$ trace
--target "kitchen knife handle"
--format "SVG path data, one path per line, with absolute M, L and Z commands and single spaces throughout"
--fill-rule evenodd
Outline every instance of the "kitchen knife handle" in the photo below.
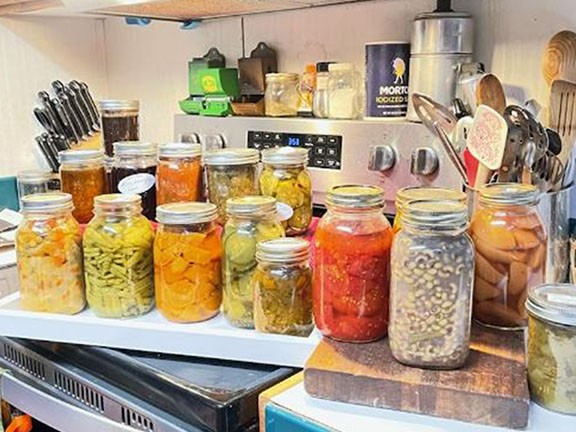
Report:
M 63 111 L 66 115 L 75 134 L 78 138 L 78 142 L 79 141 L 83 140 L 85 135 L 84 130 L 80 122 L 71 106 L 68 96 L 63 93 L 59 93 L 58 100 L 60 101 Z
M 53 122 L 56 127 L 61 133 L 65 133 L 65 126 L 60 118 L 57 113 L 50 96 L 47 91 L 38 91 L 38 97 L 43 106 L 46 111 L 48 116 Z
M 52 172 L 57 173 L 59 170 L 59 164 L 57 158 L 52 153 L 44 136 L 37 136 L 35 139 L 40 150 L 46 161 L 51 168 Z
M 98 109 L 98 108 L 90 92 L 88 85 L 84 82 L 79 82 L 79 84 L 81 88 L 85 98 L 89 101 L 89 106 L 93 115 L 93 116 L 97 121 L 96 123 L 101 127 L 100 119 L 100 115 Z
M 87 119 L 90 121 L 92 132 L 100 132 L 99 120 L 100 121 L 99 117 L 98 112 L 94 111 L 88 96 L 84 91 L 82 87 L 78 81 L 73 80 L 69 83 L 69 87 L 75 94 Z
M 73 111 L 79 121 L 84 136 L 91 136 L 92 129 L 91 125 L 91 121 L 87 118 L 75 93 L 69 88 L 65 86 L 63 93 L 67 96 L 70 103 L 71 110 Z
M 54 99 L 50 101 L 53 105 L 58 116 L 64 125 L 65 134 L 70 141 L 77 143 L 80 141 L 80 137 L 75 130 L 71 124 L 71 121 L 64 109 L 62 104 L 59 99 Z

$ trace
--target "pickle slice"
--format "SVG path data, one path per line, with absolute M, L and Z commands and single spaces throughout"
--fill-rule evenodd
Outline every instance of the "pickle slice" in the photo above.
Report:
M 254 259 L 256 248 L 256 243 L 254 239 L 239 233 L 233 233 L 228 236 L 225 242 L 224 249 L 225 247 L 226 254 L 230 261 L 237 264 L 246 265 L 250 264 Z

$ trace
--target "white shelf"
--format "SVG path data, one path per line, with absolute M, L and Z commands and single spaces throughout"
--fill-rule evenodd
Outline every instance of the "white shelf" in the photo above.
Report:
M 19 293 L 14 293 L 0 300 L 0 334 L 9 337 L 125 349 L 259 363 L 293 367 L 302 367 L 322 337 L 315 331 L 308 338 L 258 333 L 253 330 L 238 329 L 229 325 L 221 315 L 205 322 L 190 324 L 178 324 L 169 322 L 156 310 L 138 318 L 122 320 L 98 318 L 88 309 L 74 316 L 40 313 L 24 311 L 20 308 Z

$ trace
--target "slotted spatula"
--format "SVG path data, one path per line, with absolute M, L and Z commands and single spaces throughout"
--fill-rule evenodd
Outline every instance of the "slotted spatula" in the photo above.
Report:
M 561 139 L 562 147 L 558 157 L 561 163 L 565 166 L 568 160 L 573 142 L 576 137 L 576 84 L 567 81 L 559 80 L 554 80 L 551 85 L 549 117 L 549 127 L 557 132 Z

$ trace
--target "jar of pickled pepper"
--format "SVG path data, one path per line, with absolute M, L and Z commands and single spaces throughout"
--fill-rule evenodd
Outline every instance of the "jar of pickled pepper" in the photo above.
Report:
M 21 305 L 24 310 L 66 314 L 74 314 L 79 312 L 85 307 L 85 289 L 82 256 L 82 237 L 79 224 L 72 215 L 73 203 L 71 195 L 66 193 L 42 193 L 22 197 L 22 212 L 24 217 L 17 231 L 15 240 L 20 290 Z
M 256 249 L 256 258 L 258 265 L 254 275 L 254 321 L 256 330 L 265 333 L 287 334 L 297 336 L 308 336 L 314 328 L 312 316 L 312 295 L 311 291 L 312 273 L 308 262 L 309 256 L 309 241 L 289 237 L 259 242 Z
M 221 267 L 222 246 L 219 231 L 215 223 L 217 216 L 217 207 L 210 203 L 188 202 L 159 205 L 157 211 L 157 217 L 159 224 L 154 243 L 155 292 L 157 308 L 168 320 L 178 322 L 197 322 L 211 318 L 218 314 L 222 300 Z
M 301 148 L 282 147 L 262 150 L 263 169 L 260 175 L 259 183 L 262 195 L 275 197 L 278 202 L 288 205 L 292 210 L 292 216 L 287 220 L 283 222 L 287 235 L 298 235 L 306 232 L 312 219 L 312 182 L 307 168 L 308 158 L 308 150 Z
M 60 161 L 61 190 L 72 195 L 74 206 L 73 215 L 79 223 L 84 224 L 89 222 L 93 218 L 94 197 L 106 193 L 106 176 L 104 166 L 102 151 L 93 149 L 88 149 L 84 150 L 67 150 L 59 153 Z
M 345 185 L 334 187 L 328 191 L 326 202 L 327 212 L 320 221 L 315 234 L 315 264 L 313 278 L 313 303 L 315 324 L 324 336 L 346 342 L 366 342 L 378 340 L 386 335 L 388 323 L 388 309 L 390 278 L 390 252 L 392 240 L 392 228 L 383 213 L 384 203 L 384 191 L 379 187 L 359 185 Z
M 546 246 L 547 240 L 544 228 L 536 208 L 539 198 L 539 191 L 532 185 L 509 183 L 492 183 L 481 189 L 477 207 L 473 216 L 470 230 L 476 251 L 476 256 L 473 317 L 479 322 L 489 326 L 506 329 L 523 329 L 527 323 L 527 314 L 525 306 L 529 288 L 542 284 L 545 280 Z
M 254 292 L 253 275 L 257 265 L 256 256 L 256 246 L 260 241 L 284 237 L 285 233 L 277 214 L 276 200 L 272 197 L 252 196 L 233 198 L 227 201 L 227 210 L 229 218 L 224 228 L 223 239 L 223 312 L 227 320 L 234 326 L 244 328 L 254 328 L 253 308 Z
M 158 163 L 156 173 L 157 204 L 159 205 L 176 202 L 200 201 L 202 194 L 202 181 L 201 148 L 201 144 L 176 143 L 162 144 L 158 148 Z
M 137 195 L 119 194 L 108 194 L 95 197 L 95 216 L 86 227 L 83 244 L 87 299 L 90 307 L 97 316 L 113 318 L 127 318 L 143 315 L 152 309 L 154 302 L 154 284 L 153 251 L 154 233 L 150 222 L 142 214 L 141 197 Z

